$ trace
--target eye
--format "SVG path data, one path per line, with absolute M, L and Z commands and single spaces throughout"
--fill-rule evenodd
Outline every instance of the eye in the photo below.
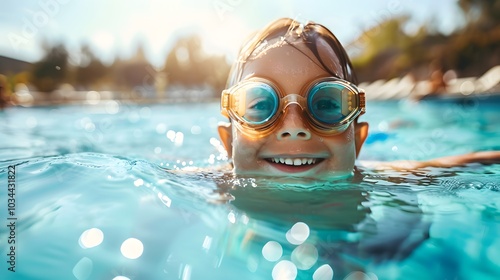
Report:
M 323 122 L 329 123 L 333 123 L 343 118 L 341 111 L 341 107 L 337 100 L 330 98 L 323 97 L 323 98 L 315 100 L 312 105 L 312 112 L 314 116 L 319 120 Z
M 341 120 L 344 116 L 342 113 L 342 96 L 341 89 L 334 86 L 321 86 L 312 91 L 309 97 L 309 102 L 308 106 L 311 114 L 318 120 L 325 123 L 333 124 Z
M 255 100 L 254 100 L 249 104 L 248 109 L 264 111 L 267 111 L 272 110 L 273 104 L 273 102 L 267 98 L 259 98 Z
M 265 121 L 270 117 L 271 117 L 275 110 L 275 102 L 270 98 L 260 97 L 249 102 L 245 113 L 244 118 L 248 121 L 257 123 Z
M 247 89 L 245 103 L 245 109 L 244 113 L 242 117 L 247 121 L 251 123 L 257 124 L 262 123 L 268 120 L 275 114 L 278 106 L 278 97 L 272 89 L 266 85 L 264 86 L 254 87 Z
M 318 100 L 314 105 L 314 106 L 316 110 L 327 111 L 339 110 L 340 108 L 339 104 L 334 100 Z

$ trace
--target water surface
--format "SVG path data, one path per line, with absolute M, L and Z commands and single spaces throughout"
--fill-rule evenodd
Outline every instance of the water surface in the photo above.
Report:
M 360 168 L 352 179 L 326 182 L 281 183 L 267 178 L 234 178 L 230 173 L 219 171 L 208 173 L 175 171 L 187 166 L 208 168 L 228 163 L 216 134 L 217 122 L 223 120 L 218 114 L 218 103 L 194 104 L 127 105 L 110 101 L 99 106 L 69 106 L 42 108 L 10 108 L 0 113 L 1 126 L 0 163 L 1 201 L 7 201 L 8 166 L 16 166 L 16 273 L 9 273 L 7 261 L 9 228 L 0 228 L 0 249 L 4 258 L 0 267 L 1 279 L 496 279 L 500 277 L 500 165 L 473 164 L 452 168 L 433 168 L 401 172 Z M 434 157 L 474 151 L 499 149 L 500 133 L 498 103 L 481 101 L 441 104 L 432 103 L 386 102 L 370 103 L 362 119 L 370 123 L 370 136 L 362 151 L 361 160 L 429 159 Z M 2 220 L 7 223 L 7 207 L 1 206 Z

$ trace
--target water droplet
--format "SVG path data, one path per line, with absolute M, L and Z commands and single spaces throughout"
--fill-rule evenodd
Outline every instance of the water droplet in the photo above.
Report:
M 168 196 L 161 193 L 158 193 L 158 196 L 162 203 L 168 207 L 170 207 L 172 202 L 172 201 Z
M 483 187 L 483 184 L 481 182 L 477 181 L 472 181 L 474 182 L 470 182 L 468 185 L 469 188 L 480 189 L 484 188 Z
M 491 182 L 489 182 L 484 185 L 484 186 L 486 189 L 493 190 L 498 190 L 498 186 Z

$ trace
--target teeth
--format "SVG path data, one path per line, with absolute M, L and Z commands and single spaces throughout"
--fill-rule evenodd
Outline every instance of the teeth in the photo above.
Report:
M 271 161 L 275 163 L 279 163 L 288 165 L 292 165 L 297 166 L 304 165 L 308 164 L 308 165 L 317 163 L 315 158 L 293 158 L 295 159 L 289 158 L 272 158 Z

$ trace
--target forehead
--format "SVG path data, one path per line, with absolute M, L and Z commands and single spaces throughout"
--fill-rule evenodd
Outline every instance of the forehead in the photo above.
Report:
M 321 63 L 309 49 L 304 44 L 296 44 L 292 46 L 285 44 L 281 46 L 269 49 L 257 57 L 250 60 L 245 63 L 242 75 L 243 79 L 247 79 L 253 77 L 262 77 L 273 81 L 282 86 L 287 85 L 296 88 L 312 81 L 318 78 L 323 77 L 332 76 L 328 72 L 321 67 Z M 320 54 L 329 53 L 328 60 L 339 61 L 333 52 L 328 53 L 324 45 L 318 43 L 317 47 Z M 335 67 L 334 72 L 339 73 L 339 68 Z

